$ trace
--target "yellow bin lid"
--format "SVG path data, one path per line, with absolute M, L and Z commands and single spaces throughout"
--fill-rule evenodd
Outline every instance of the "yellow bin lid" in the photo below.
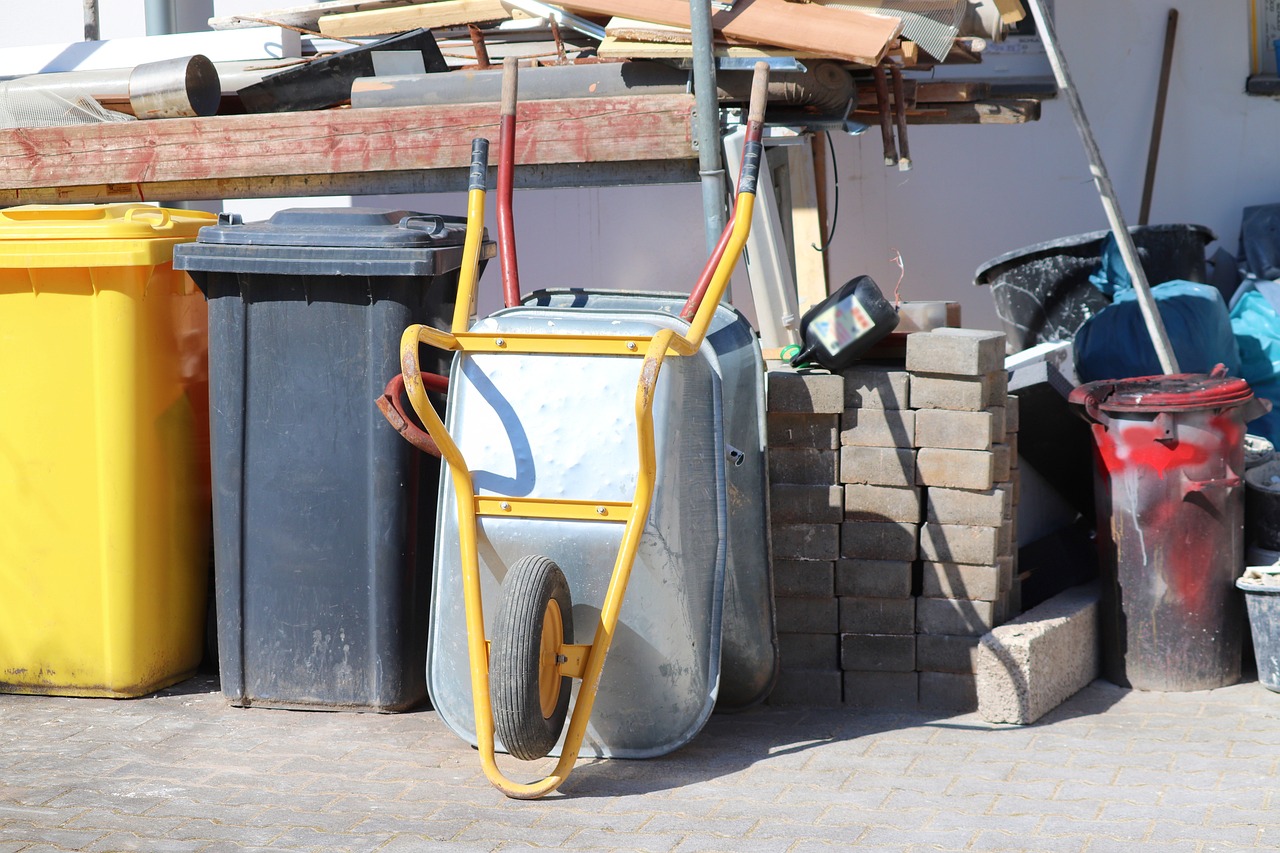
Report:
M 172 209 L 137 203 L 95 205 L 26 205 L 0 210 L 0 268 L 109 267 L 132 266 L 151 266 L 171 262 L 173 245 L 194 240 L 200 228 L 217 222 L 216 214 L 199 211 Z

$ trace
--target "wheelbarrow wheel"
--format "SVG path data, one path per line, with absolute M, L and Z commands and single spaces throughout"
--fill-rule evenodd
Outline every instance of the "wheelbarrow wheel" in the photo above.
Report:
M 521 558 L 510 570 L 503 584 L 503 593 L 493 629 L 490 654 L 490 690 L 496 736 L 512 756 L 528 761 L 546 756 L 556 744 L 566 719 L 571 689 L 571 677 L 559 676 L 559 646 L 573 642 L 570 589 L 562 571 L 555 562 L 543 556 L 533 555 Z

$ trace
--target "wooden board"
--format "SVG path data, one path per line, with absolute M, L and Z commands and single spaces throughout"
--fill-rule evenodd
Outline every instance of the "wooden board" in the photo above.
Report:
M 269 20 L 278 25 L 290 26 L 315 32 L 320 16 L 410 5 L 430 0 L 359 0 L 359 2 L 336 2 L 316 3 L 244 14 L 209 18 L 208 23 L 212 30 L 235 29 L 260 25 L 258 20 Z
M 781 146 L 787 158 L 790 187 L 792 249 L 799 316 L 803 316 L 808 309 L 825 299 L 828 293 L 827 271 L 825 254 L 822 250 L 824 229 L 817 203 L 817 191 L 814 158 L 809 144 Z
M 675 60 L 692 59 L 693 49 L 691 44 L 623 41 L 607 35 L 598 47 L 597 56 L 609 59 L 648 59 Z M 821 58 L 818 54 L 782 48 L 767 48 L 743 45 L 716 44 L 713 48 L 714 55 L 718 57 L 744 58 L 795 57 L 801 59 L 814 59 Z
M 851 10 L 775 0 L 738 0 L 731 11 L 712 11 L 712 26 L 726 39 L 742 39 L 764 45 L 806 50 L 826 56 L 866 65 L 877 65 L 901 31 L 902 22 L 896 19 Z M 685 0 L 573 0 L 567 5 L 576 11 L 613 16 L 620 16 L 685 28 L 691 27 L 689 7 Z
M 528 15 L 498 0 L 439 0 L 422 5 L 322 16 L 317 24 L 321 33 L 333 37 L 354 37 L 386 35 L 420 28 L 429 29 L 458 26 L 473 23 L 479 24 L 516 18 L 528 18 Z
M 42 201 L 148 198 L 146 187 L 178 182 L 190 188 L 188 198 L 235 197 L 253 179 L 267 179 L 277 184 L 352 183 L 371 173 L 458 168 L 469 165 L 472 138 L 489 137 L 496 152 L 498 115 L 492 103 L 451 106 L 332 110 L 247 116 L 232 116 L 0 131 L 0 205 Z M 522 102 L 519 106 L 520 129 L 515 153 L 519 165 L 599 163 L 639 160 L 657 161 L 695 158 L 691 134 L 692 95 L 666 95 Z

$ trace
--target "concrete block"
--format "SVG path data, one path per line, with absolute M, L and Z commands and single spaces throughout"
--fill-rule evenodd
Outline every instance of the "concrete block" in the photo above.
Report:
M 842 523 L 840 533 L 840 556 L 848 558 L 913 561 L 917 556 L 918 525 L 904 522 L 882 522 L 853 521 Z
M 967 713 L 976 710 L 978 706 L 978 700 L 975 675 L 964 673 L 936 672 L 919 672 L 918 705 L 924 709 L 957 713 Z
M 837 596 L 910 599 L 912 592 L 912 580 L 913 564 L 909 561 L 871 560 L 863 559 L 840 559 L 835 564 L 835 587 Z
M 984 410 L 991 406 L 1003 404 L 1007 396 L 1007 375 L 1003 369 L 983 376 L 966 378 L 947 375 L 923 374 L 913 374 L 910 389 L 910 402 L 913 409 L 941 409 L 979 411 Z
M 843 691 L 843 673 L 838 669 L 812 669 L 780 670 L 774 688 L 766 700 L 769 705 L 784 705 L 810 707 L 837 707 L 842 703 Z
M 831 561 L 840 557 L 840 530 L 838 525 L 826 524 L 776 524 L 771 526 L 771 542 L 774 558 L 779 559 Z
M 1005 569 L 998 563 L 987 565 L 965 565 L 943 562 L 922 562 L 922 595 L 926 597 L 963 600 L 997 601 L 1008 588 Z
M 916 653 L 917 669 L 921 671 L 971 674 L 975 672 L 975 656 L 980 637 L 959 635 L 918 634 L 916 638 Z
M 934 487 L 927 490 L 925 497 L 925 520 L 934 523 L 997 527 L 1002 525 L 1012 512 L 1012 489 L 1005 485 L 998 485 L 986 491 L 974 491 Z
M 835 563 L 831 561 L 818 561 L 783 559 L 774 558 L 773 563 L 773 575 L 774 595 L 778 597 L 816 598 L 832 597 L 835 593 L 834 588 Z
M 1098 586 L 1091 584 L 1066 590 L 981 638 L 975 660 L 979 715 L 988 722 L 1026 724 L 1034 722 L 1096 678 L 1099 670 L 1098 623 Z
M 993 452 L 934 448 L 923 448 L 917 451 L 916 464 L 916 483 L 927 486 L 982 491 L 990 490 L 996 481 L 994 477 L 995 461 Z
M 771 483 L 769 511 L 771 522 L 775 524 L 787 524 L 802 523 L 823 524 L 840 523 L 845 517 L 843 486 L 838 485 L 780 483 Z
M 840 637 L 840 667 L 845 670 L 903 672 L 913 672 L 916 668 L 916 635 L 842 633 Z
M 830 670 L 839 666 L 839 636 L 835 634 L 817 633 L 780 633 L 777 635 L 781 670 L 789 671 L 803 669 Z
M 863 446 L 908 448 L 914 446 L 915 412 L 910 410 L 866 409 L 845 409 L 841 418 L 840 442 L 842 446 Z
M 918 633 L 931 634 L 981 636 L 996 626 L 996 606 L 994 602 L 975 600 L 959 600 L 921 597 L 915 600 L 916 608 L 916 628 Z M 841 603 L 841 630 L 846 630 L 843 616 L 845 599 L 839 599 Z
M 838 598 L 775 598 L 776 630 L 780 633 L 826 633 L 835 634 L 839 631 Z
M 844 488 L 844 520 L 907 522 L 917 524 L 921 521 L 922 509 L 921 489 L 917 486 L 882 486 L 862 484 L 845 484 Z
M 921 559 L 929 561 L 961 563 L 973 565 L 994 565 L 1000 554 L 1001 528 L 940 524 L 927 522 L 921 526 L 919 550 Z
M 993 482 L 1004 482 L 1010 480 L 1014 456 L 1013 446 L 1004 442 L 993 445 L 991 452 L 993 461 L 992 474 Z
M 845 671 L 843 675 L 844 701 L 845 706 L 869 710 L 909 710 L 916 708 L 918 693 L 918 672 L 904 672 Z
M 906 368 L 912 372 L 977 376 L 1003 369 L 1006 344 L 1005 335 L 1000 332 L 943 327 L 924 333 L 915 333 L 907 335 L 906 356 Z
M 766 376 L 767 410 L 773 412 L 804 414 L 839 414 L 844 408 L 844 377 L 822 371 L 805 370 L 801 371 L 782 366 L 769 369 Z
M 773 483 L 818 484 L 824 485 L 836 483 L 840 451 L 798 448 L 768 448 L 768 459 L 769 481 Z
M 910 373 L 902 368 L 858 365 L 843 372 L 845 383 L 845 408 L 909 409 L 909 393 Z
M 961 411 L 941 409 L 923 409 L 915 413 L 915 445 L 918 449 L 927 447 L 972 450 L 989 450 L 996 441 L 1004 438 L 1003 429 L 997 435 L 995 418 L 991 410 L 979 411 Z
M 887 599 L 852 597 L 839 597 L 839 633 L 912 635 L 916 630 L 915 599 Z
M 992 405 L 985 410 L 992 415 L 993 421 L 993 426 L 992 430 L 995 441 L 1000 442 L 1006 441 L 1009 434 L 1007 428 L 1007 407 L 1002 405 Z
M 907 448 L 877 447 L 850 447 L 841 447 L 839 454 L 839 482 L 846 483 L 894 486 L 916 486 L 916 450 Z
M 766 416 L 767 442 L 768 447 L 803 447 L 824 450 L 837 450 L 839 446 L 839 426 L 840 416 L 833 414 L 801 414 L 769 412 Z
M 1006 433 L 1012 434 L 1018 432 L 1020 423 L 1019 414 L 1019 397 L 1015 394 L 1009 394 L 1006 399 L 1005 412 Z

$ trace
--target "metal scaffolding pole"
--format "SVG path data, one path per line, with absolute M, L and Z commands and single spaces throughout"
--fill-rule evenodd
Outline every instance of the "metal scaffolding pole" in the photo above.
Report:
M 690 0 L 692 42 L 693 46 L 693 81 L 695 100 L 695 120 L 694 137 L 699 151 L 699 172 L 702 190 L 706 245 L 709 254 L 714 250 L 725 224 L 725 179 L 720 152 L 721 144 L 710 0 Z

